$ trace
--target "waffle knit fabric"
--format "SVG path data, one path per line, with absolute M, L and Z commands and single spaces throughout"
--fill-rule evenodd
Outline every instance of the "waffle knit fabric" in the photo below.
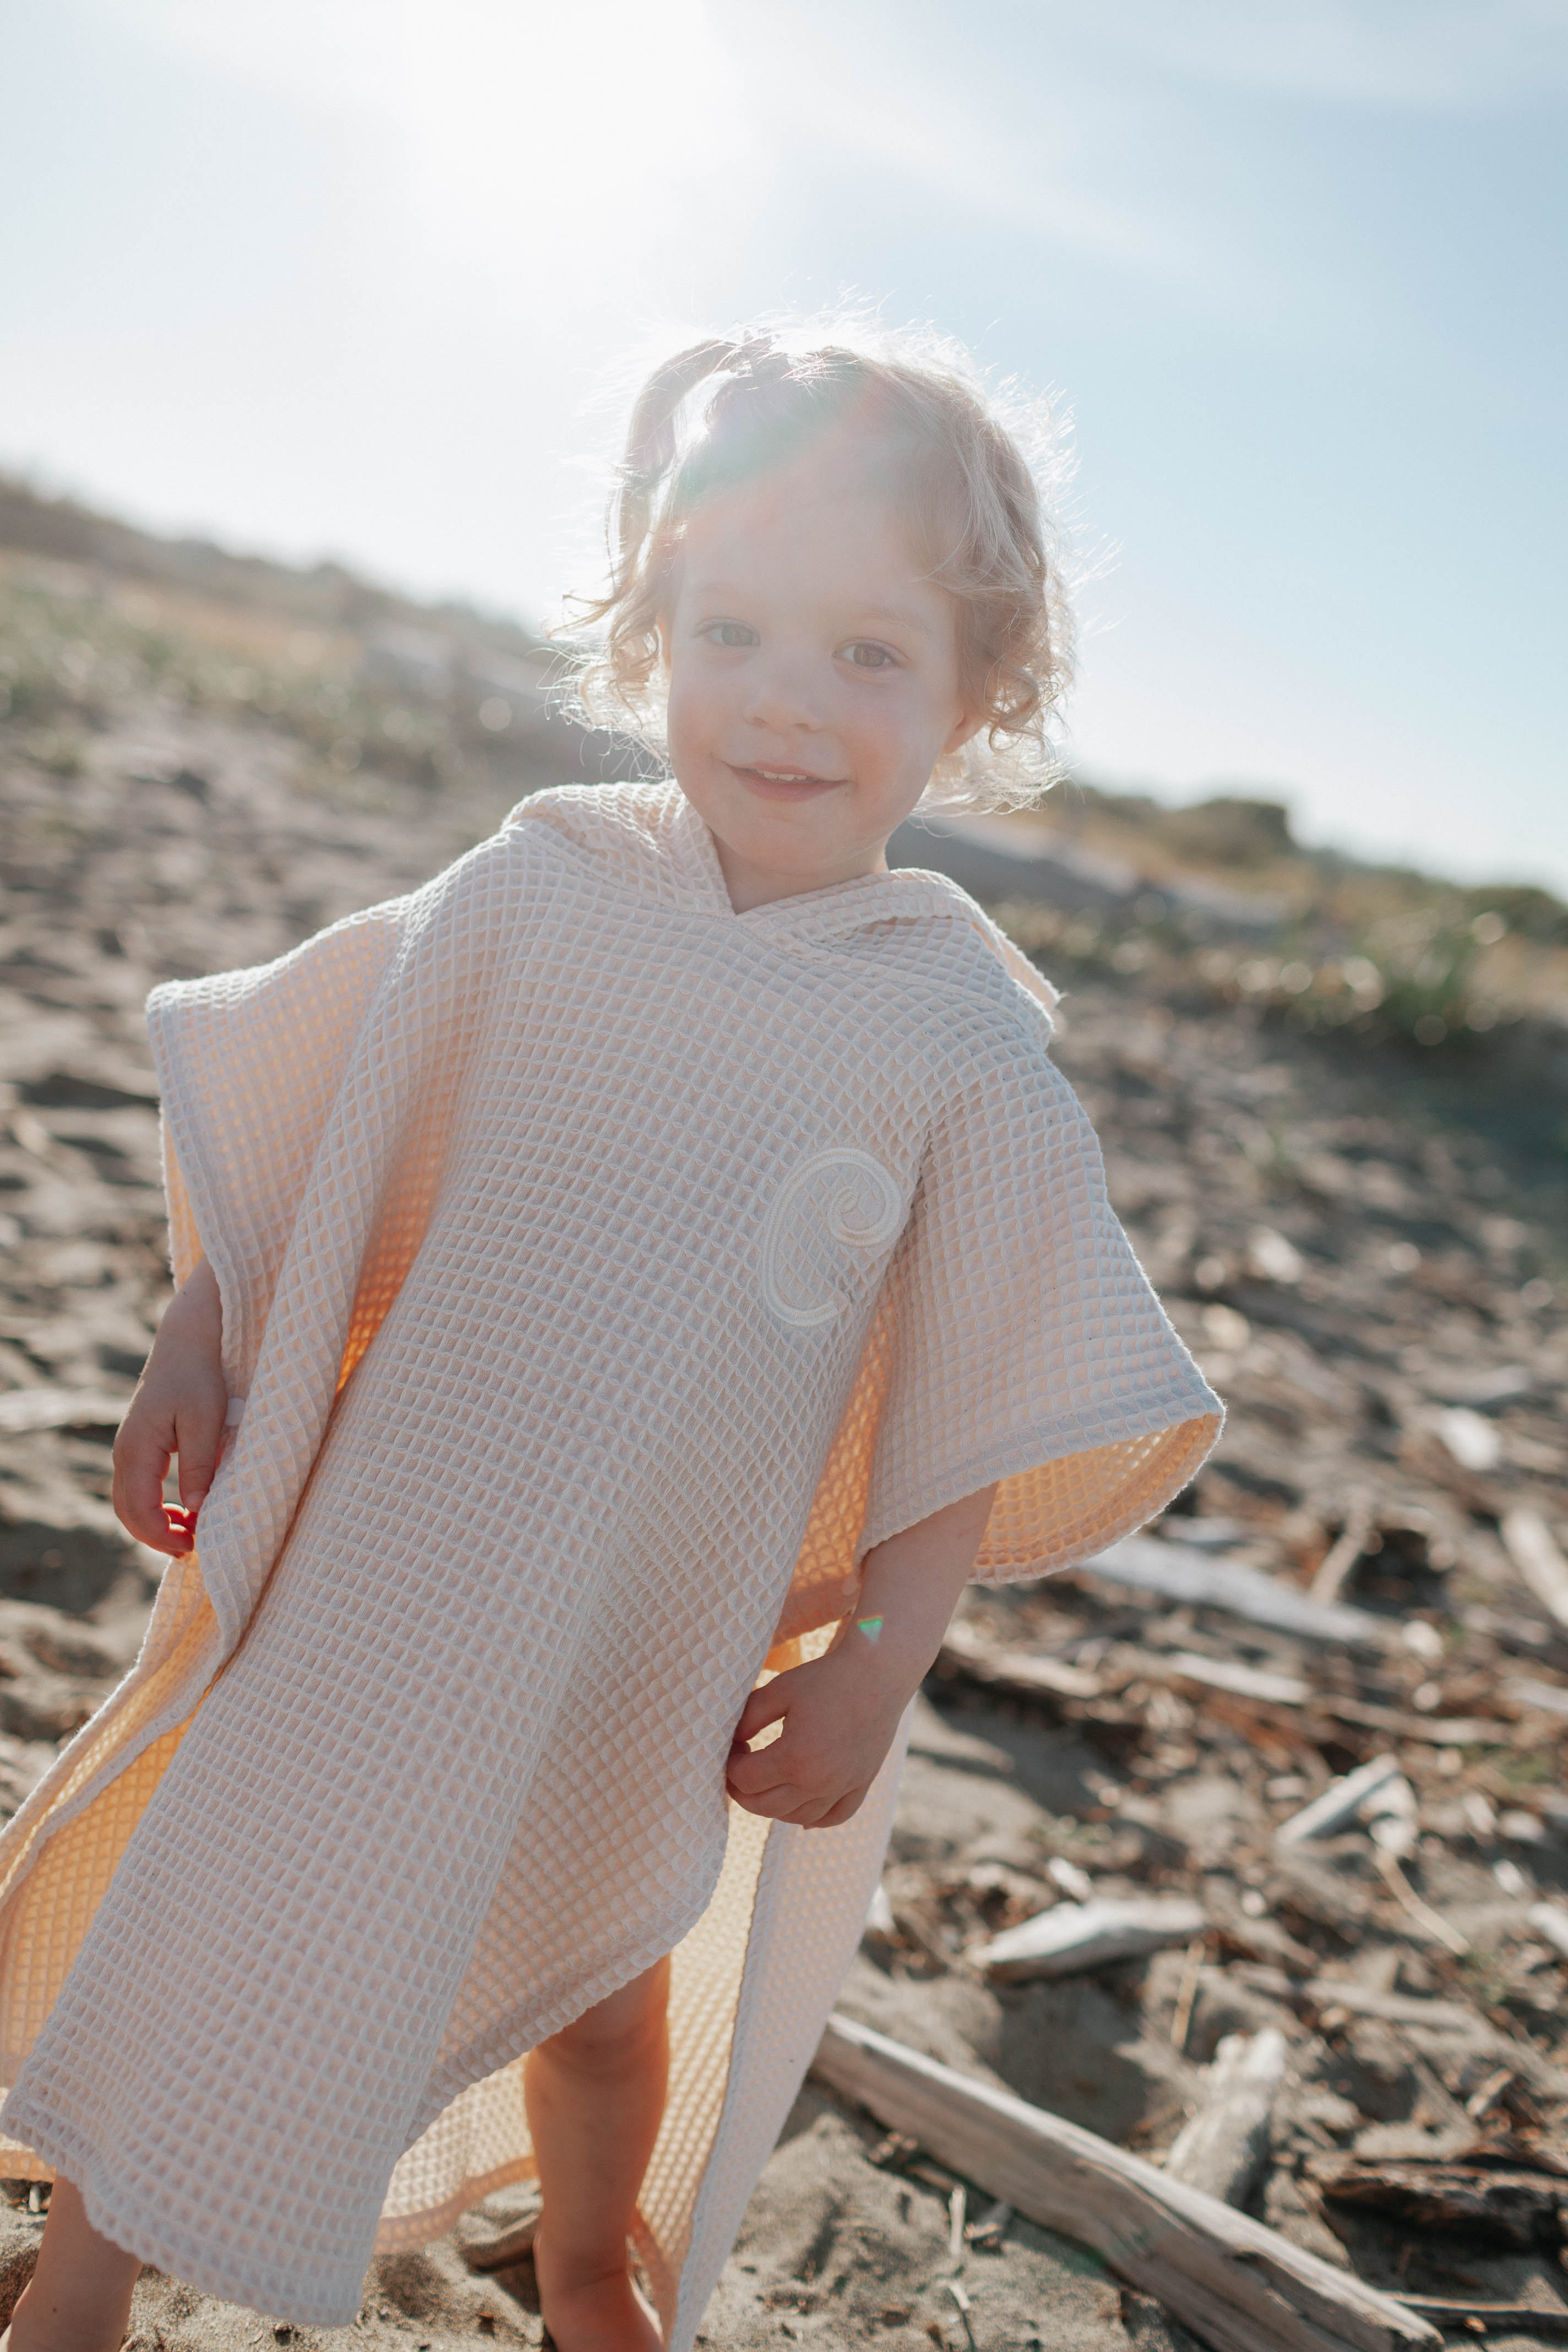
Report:
M 520 2084 L 527 2050 L 673 1948 L 671 2092 L 641 2201 L 637 2242 L 671 2346 L 685 2352 L 858 1939 L 886 1842 L 898 1758 L 851 1822 L 810 1833 L 729 1807 L 722 1775 L 732 1725 L 757 1675 L 826 1641 L 870 1546 L 997 1480 L 978 1574 L 998 1580 L 1068 1565 L 1143 1521 L 1189 1477 L 1217 1433 L 1219 1407 L 1166 1321 L 1108 1204 L 1093 1133 L 1047 1054 L 1049 990 L 955 886 L 904 869 L 734 913 L 708 831 L 672 783 L 544 792 L 426 888 L 342 923 L 269 966 L 159 989 L 148 1013 L 163 1087 L 175 1274 L 206 1254 L 221 1285 L 226 1380 L 244 1411 L 201 1518 L 199 1552 L 169 1567 L 140 1661 L 0 1838 L 0 2168 L 72 2178 L 102 2232 L 196 2286 L 302 2324 L 351 2321 L 372 2251 L 436 2235 L 469 2202 L 532 2169 Z

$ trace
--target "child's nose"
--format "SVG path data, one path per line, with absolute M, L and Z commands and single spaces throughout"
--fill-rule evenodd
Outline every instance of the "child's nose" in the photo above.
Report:
M 780 656 L 762 667 L 753 675 L 744 713 L 749 722 L 761 727 L 815 730 L 821 725 L 820 701 L 813 690 L 806 664 Z

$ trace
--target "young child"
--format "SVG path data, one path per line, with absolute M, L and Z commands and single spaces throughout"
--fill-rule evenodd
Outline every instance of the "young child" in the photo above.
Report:
M 139 1664 L 34 1794 L 0 1843 L 1 2166 L 56 2180 L 39 2265 L 10 2324 L 11 2352 L 114 2352 L 141 2262 L 295 2323 L 351 2321 L 372 2251 L 432 2237 L 500 2184 L 537 2174 L 539 2291 L 558 2352 L 684 2352 L 814 2048 L 877 1885 L 910 1706 L 967 1577 L 1035 1576 L 1092 1553 L 1160 1508 L 1209 1450 L 1220 1411 L 1160 1310 L 1107 1203 L 1093 1136 L 1047 1054 L 1051 992 L 960 889 L 936 875 L 886 867 L 887 838 L 927 794 L 1034 740 L 1062 672 L 1058 590 L 1030 470 L 969 376 L 919 349 L 787 348 L 757 336 L 680 352 L 640 395 L 619 493 L 604 675 L 632 714 L 664 709 L 670 781 L 543 792 L 426 888 L 346 920 L 268 967 L 159 989 L 148 1016 L 163 1091 L 176 1295 L 115 1450 L 117 1508 L 171 1562 Z M 176 1455 L 181 1507 L 160 1500 Z

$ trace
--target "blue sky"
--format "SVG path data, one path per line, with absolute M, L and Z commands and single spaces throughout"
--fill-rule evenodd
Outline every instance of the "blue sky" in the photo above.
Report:
M 1304 836 L 1404 854 L 1461 874 L 1568 883 L 1563 795 L 1564 280 L 1568 4 L 1556 0 L 12 0 L 0 17 L 7 128 L 0 156 L 0 457 L 156 524 L 308 558 L 329 551 L 403 584 L 545 615 L 594 569 L 593 481 L 630 367 L 689 328 L 856 294 L 963 337 L 989 367 L 1054 389 L 1073 417 L 1079 461 L 1069 516 L 1084 568 L 1085 642 L 1068 747 L 1088 771 L 1177 795 L 1237 785 L 1287 796 Z

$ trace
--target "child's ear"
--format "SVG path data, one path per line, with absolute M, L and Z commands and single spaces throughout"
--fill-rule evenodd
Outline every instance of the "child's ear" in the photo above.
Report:
M 966 705 L 962 711 L 958 720 L 942 746 L 942 756 L 950 756 L 955 753 L 974 736 L 984 723 L 985 713 L 979 709 L 970 709 Z

